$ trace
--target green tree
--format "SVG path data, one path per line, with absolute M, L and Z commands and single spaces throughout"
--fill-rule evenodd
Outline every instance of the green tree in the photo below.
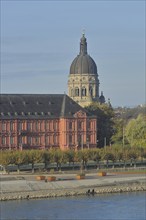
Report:
M 32 165 L 32 173 L 34 173 L 34 165 L 35 163 L 39 163 L 43 162 L 43 151 L 39 150 L 29 150 L 31 151 L 27 151 L 28 163 L 31 163 Z
M 13 151 L 1 151 L 0 161 L 0 165 L 1 163 L 4 168 L 4 171 L 7 171 L 7 166 L 11 164 L 14 164 L 13 155 Z
M 47 170 L 48 166 L 51 161 L 52 157 L 51 152 L 51 150 L 44 150 L 42 155 L 42 159 L 45 165 L 45 170 Z
M 73 170 L 74 168 L 74 163 L 76 160 L 76 152 L 73 150 L 66 150 L 65 152 L 67 160 L 69 163 L 69 167 L 72 162 L 73 165 Z
M 142 147 L 146 147 L 146 116 L 140 115 L 135 119 L 131 119 L 127 125 L 126 128 L 126 136 L 128 141 L 133 148 L 133 146 Z
M 20 170 L 20 166 L 27 163 L 28 162 L 27 155 L 25 151 L 15 151 L 15 153 L 14 151 L 12 155 L 13 159 L 13 162 L 16 166 L 17 164 L 17 171 L 19 174 Z
M 56 150 L 52 149 L 52 161 L 56 163 L 57 169 L 58 171 L 60 169 L 61 171 L 61 164 L 66 162 L 67 160 L 65 152 L 59 149 L 54 149 Z
M 86 170 L 87 166 L 87 163 L 90 157 L 90 150 L 88 149 L 85 149 L 77 151 L 77 156 L 78 160 L 81 164 L 81 171 L 85 168 Z
M 91 149 L 90 152 L 90 159 L 96 162 L 96 168 L 98 169 L 99 168 L 100 170 L 100 166 L 101 154 L 101 150 L 99 149 Z
M 114 113 L 113 108 L 107 104 L 101 104 L 97 102 L 95 102 L 85 108 L 91 113 L 97 116 L 97 133 L 98 147 L 103 147 L 106 143 L 106 145 L 110 145 L 111 143 L 111 137 L 113 134 L 113 130 L 114 120 L 113 122 Z

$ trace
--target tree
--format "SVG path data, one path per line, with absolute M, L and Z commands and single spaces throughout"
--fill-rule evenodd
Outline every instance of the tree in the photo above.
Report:
M 51 151 L 52 155 L 52 161 L 56 163 L 57 169 L 58 171 L 60 169 L 61 171 L 61 165 L 62 163 L 67 161 L 66 155 L 65 152 L 59 149 L 54 149 L 56 150 L 52 149 Z
M 2 164 L 4 168 L 4 171 L 7 171 L 7 166 L 11 164 L 14 164 L 13 155 L 13 151 L 5 151 L 3 152 L 2 150 L 0 160 L 0 164 Z
M 114 122 L 113 119 L 114 115 L 114 111 L 113 111 L 112 107 L 107 104 L 101 104 L 97 102 L 95 102 L 86 107 L 86 108 L 90 113 L 97 116 L 97 133 L 98 147 L 103 147 L 105 145 L 110 145 L 111 143 L 111 137 L 113 134 L 113 126 Z
M 102 159 L 105 160 L 106 160 L 106 167 L 108 168 L 109 161 L 110 159 L 113 163 L 113 167 L 116 160 L 116 156 L 109 150 L 111 149 L 106 150 L 108 149 L 103 149 L 102 154 Z
M 19 174 L 20 170 L 20 165 L 26 164 L 28 162 L 27 155 L 25 151 L 15 151 L 15 153 L 14 151 L 12 155 L 13 157 L 13 162 L 16 166 L 17 164 L 17 171 Z
M 86 170 L 87 166 L 87 163 L 90 157 L 90 150 L 88 149 L 85 149 L 77 151 L 77 156 L 78 160 L 81 164 L 81 172 L 84 167 Z
M 32 165 L 32 173 L 34 173 L 34 165 L 35 163 L 39 163 L 43 161 L 43 152 L 39 150 L 31 150 L 29 151 L 28 149 L 27 153 L 28 159 L 28 163 L 31 163 Z
M 131 163 L 131 167 L 134 161 L 134 165 L 136 168 L 136 161 L 138 158 L 138 150 L 137 152 L 136 148 L 131 148 L 128 152 L 128 159 L 130 159 Z
M 96 162 L 96 168 L 99 168 L 100 170 L 100 163 L 99 163 L 101 159 L 101 153 L 99 149 L 91 149 L 90 152 L 90 159 Z
M 129 122 L 126 127 L 126 136 L 128 141 L 133 148 L 133 146 L 142 147 L 146 147 L 146 116 L 144 116 L 140 114 L 136 119 L 131 119 Z
M 72 162 L 73 164 L 73 170 L 74 168 L 74 163 L 76 160 L 76 152 L 73 150 L 66 150 L 65 152 L 67 160 L 69 163 L 69 167 Z
M 43 150 L 42 158 L 43 156 L 43 161 L 45 165 L 45 170 L 47 170 L 48 165 L 51 161 L 51 157 L 52 159 L 51 154 L 51 150 L 45 150 L 44 152 Z

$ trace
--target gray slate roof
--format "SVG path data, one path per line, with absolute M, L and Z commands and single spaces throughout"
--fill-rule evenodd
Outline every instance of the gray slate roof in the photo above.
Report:
M 14 118 L 19 119 L 38 118 L 42 119 L 43 118 L 48 118 L 71 117 L 77 112 L 80 110 L 86 112 L 88 116 L 90 114 L 83 108 L 74 101 L 68 96 L 65 94 L 1 94 L 0 97 L 0 119 L 10 119 Z

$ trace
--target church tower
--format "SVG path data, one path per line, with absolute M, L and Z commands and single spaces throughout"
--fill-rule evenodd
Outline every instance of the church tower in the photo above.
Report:
M 82 36 L 80 40 L 80 52 L 77 56 L 73 61 L 70 67 L 70 70 L 68 82 L 68 95 L 81 106 L 84 107 L 90 104 L 94 101 L 99 101 L 100 103 L 99 90 L 99 82 L 97 68 L 96 64 L 92 58 L 88 55 L 87 50 L 87 42 L 85 36 L 85 34 L 82 34 Z

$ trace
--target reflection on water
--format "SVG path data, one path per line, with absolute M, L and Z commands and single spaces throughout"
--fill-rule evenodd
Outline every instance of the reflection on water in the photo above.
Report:
M 23 219 L 28 220 L 36 220 L 40 219 L 43 220 L 47 219 L 51 220 L 58 219 L 67 220 L 76 219 L 81 220 L 86 219 L 123 220 L 146 220 L 146 192 L 138 192 L 136 193 L 109 194 L 101 195 L 90 196 L 78 197 L 72 197 L 56 198 L 37 200 L 10 201 L 5 202 L 1 202 L 1 220 L 7 219 L 14 220 L 19 220 Z

